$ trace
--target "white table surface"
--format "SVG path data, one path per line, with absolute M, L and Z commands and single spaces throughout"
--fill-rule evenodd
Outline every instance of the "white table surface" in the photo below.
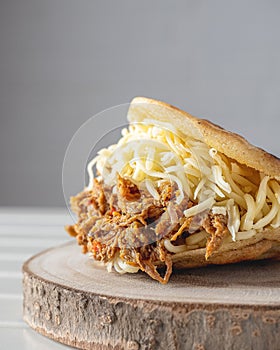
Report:
M 64 224 L 71 224 L 71 218 L 68 212 L 62 209 L 6 208 L 0 207 L 0 350 L 12 350 L 16 349 L 27 350 L 48 350 L 69 349 L 71 348 L 51 340 L 33 331 L 22 319 L 22 274 L 21 270 L 23 262 L 33 255 L 47 248 L 58 245 L 71 239 L 64 230 Z

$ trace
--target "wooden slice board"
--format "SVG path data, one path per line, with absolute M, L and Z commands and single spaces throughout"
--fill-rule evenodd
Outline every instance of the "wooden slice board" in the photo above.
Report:
M 114 272 L 108 273 L 104 268 L 97 265 L 87 255 L 83 255 L 75 242 L 66 244 L 43 252 L 28 260 L 23 267 L 24 278 L 23 283 L 24 300 L 23 313 L 25 321 L 38 332 L 63 343 L 83 349 L 128 349 L 132 350 L 155 349 L 172 350 L 201 349 L 271 349 L 280 349 L 280 261 L 262 261 L 223 266 L 215 266 L 174 273 L 167 285 L 162 285 L 142 273 L 120 275 Z

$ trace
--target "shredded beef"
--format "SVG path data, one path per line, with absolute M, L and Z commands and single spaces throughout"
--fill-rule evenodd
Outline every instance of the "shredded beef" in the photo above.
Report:
M 223 240 L 229 233 L 227 226 L 227 220 L 225 216 L 220 214 L 211 215 L 211 213 L 205 220 L 203 224 L 203 228 L 204 228 L 206 232 L 210 234 L 210 236 L 207 242 L 206 249 L 206 253 L 205 258 L 208 259 L 213 253 L 214 252 L 218 250 L 222 244 Z
M 138 187 L 129 180 L 122 178 L 118 173 L 117 179 L 118 181 L 117 186 L 120 194 L 125 200 L 130 201 L 135 201 L 139 199 L 140 199 L 141 195 L 139 190 Z
M 118 175 L 117 184 L 112 187 L 105 186 L 103 181 L 94 179 L 93 189 L 89 191 L 84 191 L 71 199 L 72 210 L 78 215 L 78 221 L 75 225 L 65 227 L 71 236 L 76 236 L 78 244 L 82 246 L 84 253 L 90 252 L 94 259 L 105 262 L 112 261 L 116 253 L 125 261 L 133 266 L 137 266 L 153 278 L 162 283 L 167 283 L 172 271 L 172 253 L 168 252 L 164 246 L 164 239 L 169 238 L 174 245 L 181 244 L 186 235 L 205 229 L 209 236 L 206 247 L 206 258 L 210 257 L 221 245 L 224 238 L 228 233 L 225 216 L 207 214 L 205 219 L 185 218 L 183 214 L 184 210 L 195 204 L 186 197 L 180 204 L 176 204 L 176 187 L 168 182 L 162 183 L 158 189 L 159 199 L 155 200 L 148 191 L 139 191 L 138 187 L 129 180 Z M 156 262 L 163 262 L 166 266 L 163 277 L 157 269 Z M 195 227 L 191 232 L 191 226 Z
M 143 256 L 138 252 L 136 255 L 136 261 L 141 270 L 147 273 L 149 276 L 163 284 L 166 284 L 168 281 L 172 272 L 172 262 L 171 255 L 168 254 L 164 249 L 159 246 L 157 246 L 157 250 L 161 249 L 160 250 L 160 252 L 156 253 L 156 259 L 161 261 L 165 263 L 166 267 L 166 270 L 163 277 L 160 274 L 154 262 L 151 258 L 147 259 L 143 259 Z
M 91 201 L 93 196 L 93 192 L 91 191 L 83 191 L 76 196 L 70 198 L 70 202 L 72 210 L 78 215 L 78 218 L 82 213 L 86 213 L 89 209 L 90 204 L 91 206 Z
M 106 197 L 104 191 L 104 187 L 103 187 L 101 182 L 100 182 L 96 179 L 94 179 L 92 194 L 93 193 L 92 199 L 91 197 L 91 202 L 94 208 L 94 209 L 99 211 L 101 215 L 104 215 L 108 208 L 108 204 L 106 200 Z
M 166 210 L 162 216 L 161 217 L 155 228 L 155 233 L 160 237 L 166 236 L 169 233 L 174 231 L 179 225 L 179 219 L 183 216 L 183 212 L 188 206 L 188 202 L 190 201 L 186 198 L 184 198 L 182 202 L 178 205 L 175 201 L 170 201 L 167 205 Z

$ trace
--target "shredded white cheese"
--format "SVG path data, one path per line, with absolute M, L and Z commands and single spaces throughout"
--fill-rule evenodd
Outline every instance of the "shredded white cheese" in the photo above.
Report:
M 186 245 L 182 245 L 176 246 L 172 244 L 170 240 L 166 239 L 164 241 L 164 245 L 167 250 L 173 253 L 179 253 L 187 250 L 187 246 Z
M 201 213 L 202 212 L 203 212 L 206 210 L 210 210 L 214 203 L 215 203 L 215 199 L 210 197 L 211 198 L 209 198 L 202 202 L 184 211 L 184 214 L 187 218 Z

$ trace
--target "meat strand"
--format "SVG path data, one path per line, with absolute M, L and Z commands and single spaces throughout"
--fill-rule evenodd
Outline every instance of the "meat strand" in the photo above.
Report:
M 206 252 L 205 256 L 206 260 L 215 252 L 220 248 L 222 244 L 225 237 L 229 235 L 229 231 L 227 227 L 226 217 L 224 215 L 218 214 L 214 214 L 216 215 L 209 215 L 205 221 L 204 220 L 203 227 L 206 232 L 210 234 L 210 236 L 207 242 L 206 247 Z

